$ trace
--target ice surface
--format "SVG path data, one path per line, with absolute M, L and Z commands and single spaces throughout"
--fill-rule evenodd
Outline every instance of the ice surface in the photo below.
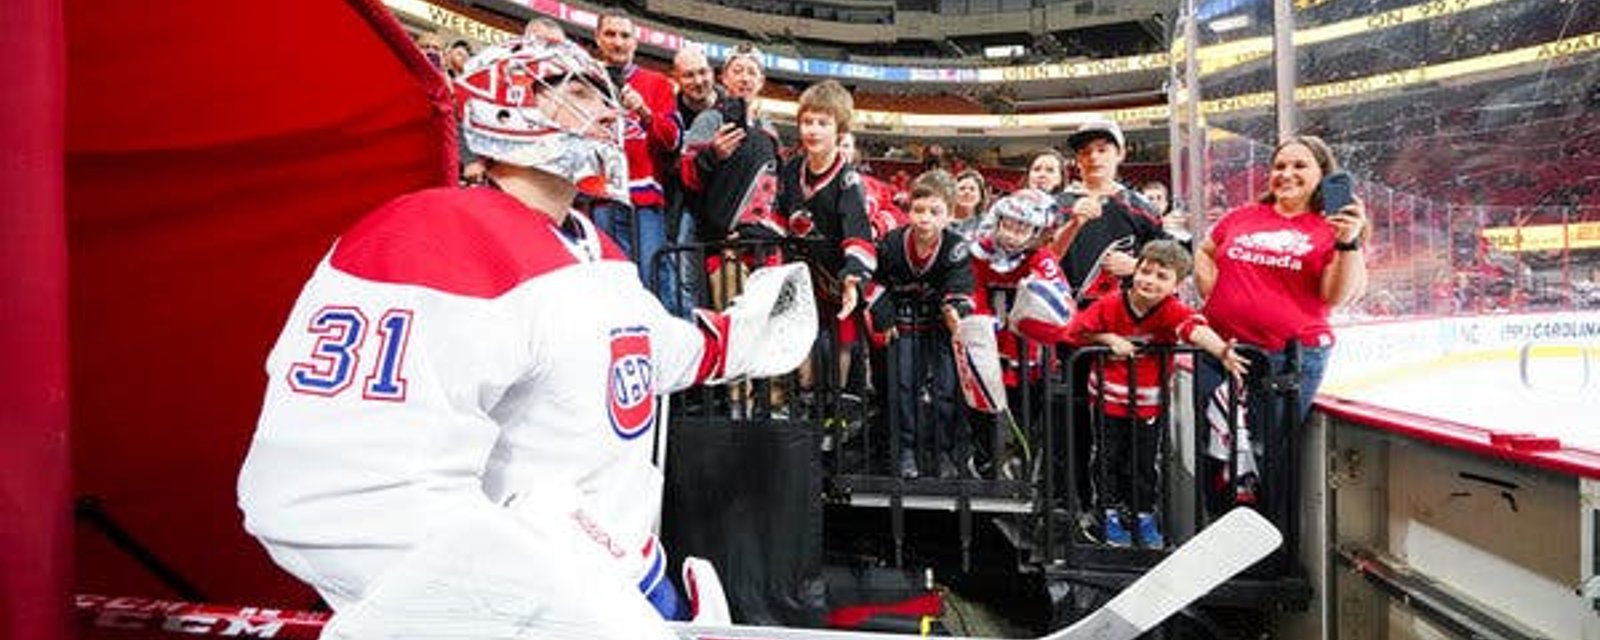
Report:
M 1510 434 L 1525 433 L 1559 438 L 1564 446 L 1600 453 L 1600 313 L 1587 312 L 1415 320 L 1344 328 L 1322 391 L 1331 395 Z

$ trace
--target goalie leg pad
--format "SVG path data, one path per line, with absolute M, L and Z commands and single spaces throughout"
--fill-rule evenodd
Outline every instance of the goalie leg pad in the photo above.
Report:
M 973 315 L 960 320 L 957 333 L 952 342 L 959 385 L 966 404 L 972 409 L 989 414 L 997 414 L 1007 408 L 1007 399 L 997 346 L 994 318 L 986 315 Z
M 628 572 L 638 556 L 611 539 L 598 525 L 568 505 L 552 504 L 533 513 L 517 513 L 487 504 L 467 512 L 414 548 L 376 581 L 360 601 L 337 612 L 323 633 L 323 638 L 361 640 L 434 637 L 509 638 L 675 638 L 663 619 L 640 594 Z
M 697 624 L 712 625 L 732 625 L 731 614 L 724 589 L 719 576 L 711 562 L 701 558 L 691 556 L 685 558 L 682 567 L 683 583 L 688 592 L 693 622 Z

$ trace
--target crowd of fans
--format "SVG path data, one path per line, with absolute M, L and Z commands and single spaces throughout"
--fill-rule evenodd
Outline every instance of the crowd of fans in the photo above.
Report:
M 685 47 L 665 74 L 636 65 L 637 28 L 625 12 L 600 15 L 592 36 L 618 90 L 629 169 L 629 203 L 593 201 L 588 214 L 638 263 L 639 277 L 671 313 L 686 316 L 697 306 L 725 306 L 752 268 L 787 260 L 807 262 L 816 284 L 828 355 L 802 368 L 795 394 L 772 393 L 769 402 L 781 411 L 806 410 L 818 386 L 834 384 L 858 396 L 876 375 L 897 444 L 887 467 L 900 477 L 1019 477 L 1027 472 L 1029 440 L 1040 438 L 960 401 L 956 371 L 967 318 L 986 317 L 1004 372 L 1000 393 L 1011 397 L 1046 374 L 1032 369 L 1042 345 L 1105 346 L 1120 357 L 1136 355 L 1131 337 L 1161 343 L 1194 342 L 1217 358 L 1210 385 L 1225 375 L 1243 376 L 1250 365 L 1233 350 L 1231 339 L 1266 341 L 1268 371 L 1284 366 L 1280 356 L 1325 358 L 1327 342 L 1297 343 L 1326 336 L 1326 312 L 1280 317 L 1280 324 L 1253 333 L 1234 307 L 1214 308 L 1217 297 L 1257 305 L 1256 290 L 1233 291 L 1229 273 L 1256 268 L 1217 248 L 1300 232 L 1317 250 L 1300 256 L 1330 274 L 1321 292 L 1269 291 L 1265 295 L 1334 307 L 1355 299 L 1366 286 L 1366 269 L 1349 266 L 1355 251 L 1381 275 L 1387 262 L 1399 259 L 1385 242 L 1422 214 L 1398 205 L 1294 219 L 1321 206 L 1307 191 L 1285 192 L 1276 178 L 1264 204 L 1241 207 L 1229 195 L 1253 190 L 1236 184 L 1286 172 L 1279 154 L 1296 155 L 1310 183 L 1339 166 L 1320 139 L 1298 138 L 1275 151 L 1268 171 L 1213 172 L 1204 220 L 1192 219 L 1176 202 L 1164 181 L 1125 172 L 1128 143 L 1116 122 L 1098 119 L 1081 126 L 1063 149 L 1041 148 L 1024 170 L 996 169 L 927 142 L 881 152 L 888 158 L 868 163 L 861 158 L 851 131 L 856 98 L 837 81 L 819 81 L 798 94 L 797 140 L 787 140 L 754 108 L 767 83 L 759 50 L 738 46 L 715 70 L 699 48 Z M 1414 276 L 1421 244 L 1445 254 L 1428 286 L 1371 295 L 1361 310 L 1373 314 L 1413 313 L 1446 299 L 1453 309 L 1494 310 L 1532 295 L 1537 280 L 1524 272 L 1525 262 L 1477 244 L 1469 261 L 1452 256 L 1450 236 L 1407 241 L 1406 269 Z M 1081 504 L 1094 504 L 1094 530 L 1113 544 L 1162 547 L 1148 476 L 1083 478 Z M 1128 424 L 1148 422 L 1141 393 L 1162 383 L 1143 369 L 1093 372 L 1086 357 L 1068 379 L 1089 382 L 1101 405 L 1075 408 L 1114 416 Z M 424 38 L 418 45 L 446 74 L 457 74 L 471 47 Z M 1569 290 L 1576 305 L 1600 304 L 1600 263 L 1575 272 Z M 1196 301 L 1186 277 L 1198 250 L 1196 282 L 1222 320 L 1216 332 L 1179 300 Z M 736 386 L 717 406 L 735 418 L 752 418 L 762 390 Z M 1150 450 L 1114 446 L 1116 465 L 1144 465 Z M 527 38 L 565 39 L 558 24 L 538 20 L 528 25 Z M 463 153 L 462 180 L 473 184 L 484 174 L 483 161 Z M 1234 207 L 1227 233 L 1196 237 L 1191 231 L 1214 226 Z M 1241 167 L 1222 150 L 1214 159 L 1220 167 Z M 1162 325 L 1141 326 L 1159 308 Z M 1089 447 L 1075 467 L 1087 474 Z M 1091 423 L 1086 415 L 1074 415 L 1074 429 Z
M 741 45 L 714 71 L 701 51 L 688 47 L 675 56 L 670 78 L 634 63 L 638 32 L 627 13 L 602 14 L 594 28 L 595 49 L 618 88 L 629 169 L 629 203 L 593 202 L 586 210 L 638 263 L 640 278 L 672 313 L 687 315 L 695 306 L 725 306 L 751 269 L 781 261 L 804 261 L 812 272 L 827 348 L 801 371 L 792 392 L 772 391 L 766 410 L 800 411 L 825 384 L 862 396 L 874 376 L 898 437 L 891 470 L 904 478 L 1026 474 L 1028 440 L 1038 441 L 1040 424 L 1006 438 L 994 437 L 1005 428 L 994 416 L 956 401 L 954 337 L 965 317 L 995 318 L 999 326 L 983 325 L 1005 370 L 1003 392 L 1011 396 L 1040 380 L 1043 344 L 1091 344 L 1107 327 L 1067 332 L 1073 309 L 1119 298 L 1138 266 L 1143 244 L 1167 237 L 1160 208 L 1118 179 L 1128 142 L 1116 122 L 1101 119 L 1079 128 L 1063 150 L 1041 148 L 1024 171 L 1005 180 L 934 144 L 915 144 L 916 163 L 880 180 L 857 156 L 851 129 L 855 106 L 853 94 L 835 81 L 819 81 L 798 94 L 797 140 L 786 141 L 754 107 L 766 81 L 756 48 Z M 1140 529 L 1147 545 L 1161 546 L 1145 491 L 1139 504 L 1106 503 L 1105 509 L 1130 509 L 1128 525 L 1108 515 L 1113 532 Z M 716 404 L 734 418 L 752 418 L 766 390 L 737 385 Z M 1159 264 L 1187 263 L 1187 249 L 1173 243 Z M 530 24 L 530 38 L 560 38 L 546 23 Z M 478 159 L 465 158 L 462 179 L 472 181 L 471 167 Z M 1218 339 L 1209 343 L 1220 355 L 1227 349 Z

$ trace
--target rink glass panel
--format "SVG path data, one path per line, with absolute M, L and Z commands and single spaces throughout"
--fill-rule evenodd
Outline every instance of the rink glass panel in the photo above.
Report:
M 1296 131 L 1322 136 L 1356 178 L 1373 227 L 1366 258 L 1372 276 L 1368 294 L 1342 313 L 1381 316 L 1600 308 L 1600 4 L 1551 0 L 1295 0 Z M 1278 120 L 1271 98 L 1275 82 L 1271 52 L 1272 2 L 1195 2 L 1200 54 L 1187 60 L 1175 44 L 1173 136 L 1178 145 L 1203 144 L 1197 182 L 1188 155 L 1174 154 L 1175 180 L 1183 202 L 1203 210 L 1195 225 L 1205 230 L 1221 213 L 1257 199 L 1266 191 Z M 1219 32 L 1212 28 L 1218 20 L 1246 16 L 1242 27 Z M 1198 96 L 1185 82 L 1190 64 L 1196 65 Z M 1188 118 L 1187 100 L 1199 99 L 1199 118 Z

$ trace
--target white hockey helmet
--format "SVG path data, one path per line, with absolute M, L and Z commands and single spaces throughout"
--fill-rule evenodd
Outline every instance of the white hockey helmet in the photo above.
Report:
M 994 241 L 996 247 L 1008 252 L 1018 252 L 1037 246 L 1053 219 L 1056 207 L 1055 199 L 1045 192 L 1035 189 L 1021 189 L 1003 198 L 991 205 L 990 211 L 995 218 Z M 1002 222 L 1007 219 L 1014 220 L 1030 227 L 1031 231 L 1025 240 L 1015 245 L 1001 241 L 999 230 Z
M 570 180 L 584 195 L 628 203 L 627 164 L 622 149 L 623 131 L 616 91 L 603 67 L 573 42 L 532 38 L 512 40 L 487 47 L 469 60 L 455 84 L 464 97 L 462 111 L 464 140 L 473 153 L 512 165 L 541 170 Z M 557 89 L 572 81 L 586 82 L 601 93 L 605 109 L 587 114 L 571 104 L 565 105 L 588 118 L 580 126 L 569 128 L 540 108 L 537 97 L 542 90 L 559 105 L 568 98 Z

